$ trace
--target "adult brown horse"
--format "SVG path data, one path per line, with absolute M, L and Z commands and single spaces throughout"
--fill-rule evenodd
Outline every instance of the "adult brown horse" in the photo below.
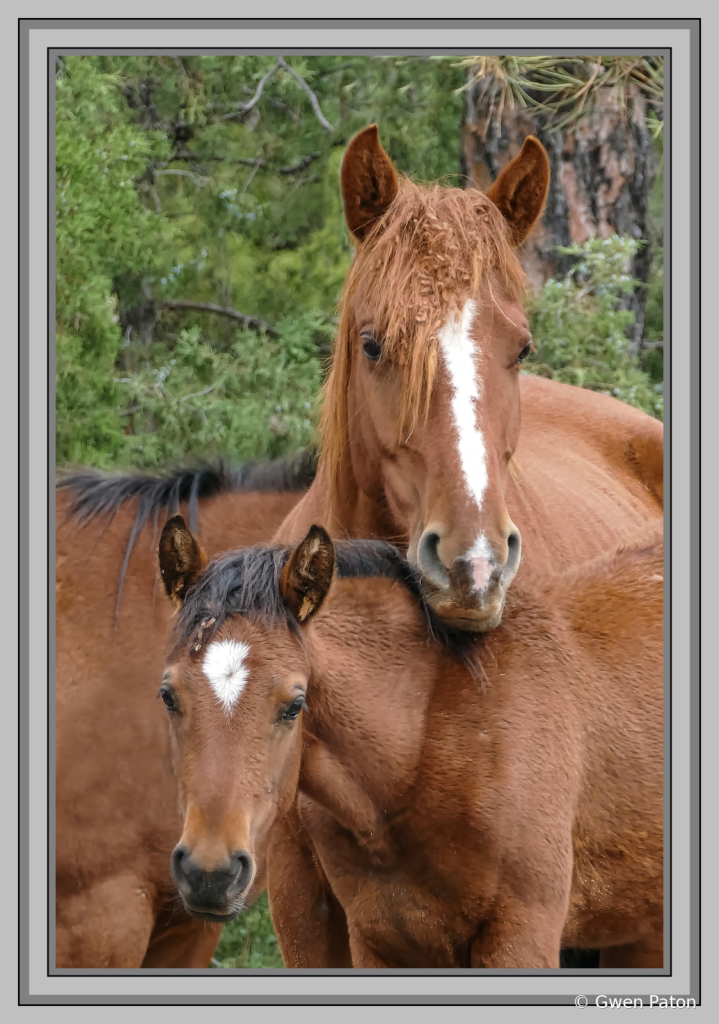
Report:
M 663 688 L 662 655 L 663 553 L 660 528 L 651 529 L 640 542 L 534 587 L 506 612 L 502 627 L 482 639 L 445 633 L 416 587 L 412 570 L 389 544 L 345 541 L 336 551 L 324 529 L 314 526 L 298 548 L 258 548 L 231 553 L 209 564 L 180 516 L 167 522 L 160 543 L 160 567 L 167 592 L 180 607 L 160 694 L 169 711 L 176 770 L 185 811 L 184 831 L 171 861 L 173 875 L 187 911 L 207 921 L 236 917 L 266 851 L 273 824 L 295 800 L 321 870 L 346 918 L 353 967 L 558 968 L 561 944 L 602 949 L 600 967 L 663 967 Z M 297 959 L 297 951 L 282 949 L 285 960 Z M 303 903 L 300 880 L 294 898 Z
M 221 467 L 176 472 L 165 477 L 115 476 L 88 471 L 60 478 L 57 502 L 56 651 L 56 966 L 81 968 L 120 967 L 208 967 L 219 936 L 219 927 L 194 922 L 177 904 L 167 865 L 181 825 L 174 779 L 167 769 L 167 729 L 154 700 L 164 661 L 157 635 L 169 636 L 170 613 L 164 598 L 156 599 L 157 517 L 180 508 L 201 525 L 201 537 L 208 551 L 219 552 L 241 541 L 249 544 L 268 539 L 313 478 L 314 463 L 305 459 L 297 463 L 247 464 L 232 474 Z
M 481 632 L 499 624 L 507 590 L 521 564 L 524 573 L 561 571 L 618 546 L 628 535 L 661 517 L 663 458 L 662 423 L 610 397 L 521 373 L 521 367 L 533 344 L 521 302 L 526 280 L 515 252 L 542 212 L 549 184 L 549 162 L 541 144 L 530 136 L 486 195 L 474 189 L 423 187 L 397 175 L 372 125 L 353 139 L 343 160 L 342 185 L 347 223 L 358 248 L 344 291 L 340 327 L 321 417 L 324 440 L 316 481 L 276 535 L 282 543 L 297 543 L 313 522 L 322 522 L 332 535 L 390 539 L 401 544 L 420 573 L 430 605 L 456 627 Z
M 399 543 L 418 572 L 428 604 L 455 628 L 484 632 L 499 625 L 511 580 L 528 585 L 533 576 L 567 571 L 615 548 L 663 516 L 663 432 L 661 423 L 611 397 L 520 373 L 532 346 L 521 301 L 525 280 L 515 251 L 541 214 L 549 185 L 549 163 L 540 142 L 530 137 L 488 192 L 418 185 L 396 174 L 373 125 L 351 140 L 342 166 L 342 187 L 347 223 L 358 250 L 344 290 L 340 326 L 323 405 L 323 446 L 316 480 L 275 536 L 281 543 L 298 543 L 313 522 L 322 522 L 334 536 L 381 538 Z M 275 928 L 287 938 L 288 966 L 341 966 L 343 953 L 332 928 L 342 916 L 320 874 L 294 809 L 276 830 L 283 863 L 272 871 Z

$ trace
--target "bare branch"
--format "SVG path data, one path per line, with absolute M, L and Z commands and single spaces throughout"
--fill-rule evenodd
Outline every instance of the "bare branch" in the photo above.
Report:
M 187 401 L 193 398 L 203 396 L 211 392 L 217 388 L 219 384 L 214 384 L 198 392 L 193 393 L 186 395 L 181 398 L 181 401 Z
M 296 81 L 306 93 L 310 99 L 312 107 L 319 122 L 327 131 L 334 131 L 334 126 L 327 121 L 322 112 L 317 97 L 311 88 L 297 72 L 280 56 L 278 59 L 278 67 L 283 67 Z
M 275 97 L 268 96 L 265 101 L 272 106 L 285 112 L 294 122 L 298 124 L 301 122 L 301 118 L 282 101 Z
M 251 111 L 256 105 L 261 97 L 265 85 L 270 78 L 277 72 L 280 67 L 282 58 L 278 58 L 276 65 L 271 68 L 263 77 L 260 81 L 253 97 L 245 103 L 239 101 L 235 104 L 236 110 L 228 114 L 222 116 L 219 120 L 226 120 L 238 117 Z
M 270 324 L 258 317 L 247 315 L 234 309 L 209 303 L 201 303 L 183 300 L 168 300 L 159 300 L 156 304 L 158 308 L 169 309 L 181 309 L 212 313 L 230 318 L 241 323 L 245 329 L 263 331 L 271 338 L 278 338 L 278 333 Z
M 192 161 L 200 163 L 210 161 L 214 161 L 219 162 L 224 161 L 227 157 L 212 154 L 204 155 L 195 154 L 185 150 L 186 151 L 178 151 L 173 154 L 171 160 L 181 160 Z M 157 166 L 165 166 L 167 162 L 158 162 Z
M 304 178 L 298 178 L 295 182 L 294 187 L 294 191 L 301 186 L 308 184 L 315 183 L 321 180 L 321 175 L 312 175 Z
M 193 172 L 180 169 L 169 169 L 165 170 L 154 170 L 154 177 L 170 175 L 183 176 L 191 178 L 198 187 L 203 187 L 210 183 L 210 178 L 195 174 Z
M 263 164 L 264 160 L 260 158 L 231 158 L 214 154 L 201 155 L 186 151 L 180 151 L 172 154 L 172 160 L 181 160 L 201 164 L 205 162 L 233 162 L 249 166 L 254 166 L 258 164 Z M 157 167 L 166 167 L 169 161 L 157 162 Z
M 249 175 L 244 185 L 241 190 L 241 193 L 246 193 L 248 188 L 257 172 L 259 168 L 263 162 L 262 160 L 258 160 Z
M 320 154 L 316 152 L 311 154 L 303 156 L 296 164 L 278 168 L 279 174 L 288 175 L 298 173 L 304 170 L 313 162 L 319 158 Z

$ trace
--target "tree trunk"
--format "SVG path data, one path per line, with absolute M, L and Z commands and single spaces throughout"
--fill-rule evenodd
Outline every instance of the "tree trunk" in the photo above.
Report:
M 522 259 L 535 294 L 549 277 L 564 277 L 575 258 L 559 254 L 552 247 L 580 244 L 595 236 L 606 238 L 616 233 L 647 241 L 626 271 L 645 285 L 648 280 L 652 254 L 648 239 L 647 213 L 649 193 L 657 170 L 653 144 L 646 123 L 646 104 L 642 93 L 630 83 L 624 110 L 612 88 L 595 89 L 592 113 L 577 124 L 552 132 L 548 130 L 545 115 L 530 115 L 519 105 L 500 111 L 500 84 L 489 75 L 472 84 L 465 94 L 462 134 L 462 169 L 470 184 L 486 190 L 507 162 L 519 152 L 526 134 L 536 135 L 548 151 L 552 175 L 545 214 L 524 245 Z M 627 330 L 631 352 L 636 355 L 641 349 L 647 288 L 639 288 L 624 300 L 624 307 L 633 310 L 637 323 Z

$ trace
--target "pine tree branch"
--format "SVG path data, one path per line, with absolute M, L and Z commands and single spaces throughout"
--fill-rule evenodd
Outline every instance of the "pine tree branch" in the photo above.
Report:
M 181 169 L 174 169 L 170 168 L 165 170 L 154 170 L 154 177 L 170 175 L 190 177 L 198 187 L 203 187 L 210 183 L 210 178 L 193 173 L 193 172 Z
M 327 131 L 334 131 L 334 126 L 330 124 L 324 116 L 322 112 L 316 95 L 310 87 L 298 73 L 285 61 L 284 57 L 278 57 L 278 65 L 284 68 L 295 80 L 306 93 L 310 99 L 311 104 L 317 118 L 320 123 Z
M 202 303 L 183 300 L 169 300 L 156 301 L 157 308 L 168 309 L 187 310 L 211 313 L 227 317 L 243 324 L 245 329 L 263 331 L 271 338 L 277 338 L 279 335 L 273 326 L 260 318 L 244 314 L 234 309 L 210 303 Z
M 282 175 L 290 175 L 298 173 L 304 170 L 313 162 L 319 158 L 320 154 L 317 152 L 301 157 L 296 164 L 278 168 L 278 173 Z
M 265 85 L 274 74 L 278 71 L 281 66 L 282 58 L 278 58 L 277 62 L 263 77 L 260 81 L 253 97 L 245 103 L 239 102 L 235 103 L 236 110 L 227 114 L 222 116 L 219 120 L 226 120 L 239 117 L 251 111 L 258 102 L 262 95 Z

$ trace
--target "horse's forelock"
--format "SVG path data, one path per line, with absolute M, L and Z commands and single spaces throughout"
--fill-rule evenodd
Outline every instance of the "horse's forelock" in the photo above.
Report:
M 359 248 L 348 275 L 342 299 L 339 326 L 332 367 L 324 391 L 321 425 L 323 449 L 321 458 L 328 478 L 330 504 L 338 486 L 346 445 L 348 413 L 347 398 L 351 365 L 353 300 L 360 284 L 371 294 L 375 328 L 381 336 L 385 356 L 404 369 L 404 377 L 401 431 L 427 415 L 438 363 L 437 334 L 450 316 L 459 315 L 467 299 L 476 296 L 482 282 L 493 272 L 499 275 L 509 298 L 520 299 L 526 287 L 526 277 L 510 240 L 504 219 L 497 207 L 480 191 L 435 185 L 423 186 L 402 177 L 397 195 L 385 215 L 375 224 Z

